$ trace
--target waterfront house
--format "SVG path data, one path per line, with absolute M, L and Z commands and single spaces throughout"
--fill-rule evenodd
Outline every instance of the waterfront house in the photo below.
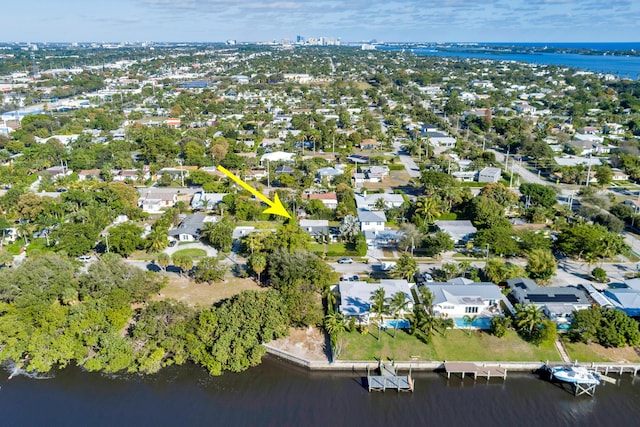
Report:
M 537 307 L 541 308 L 547 317 L 555 322 L 562 328 L 566 328 L 570 325 L 573 312 L 589 308 L 591 303 L 583 290 L 570 286 L 557 286 L 541 287 L 537 285 L 535 281 L 527 278 L 515 278 L 507 280 L 507 285 L 511 291 L 511 295 L 515 301 L 523 305 L 533 304 Z
M 407 305 L 406 309 L 401 312 L 401 316 L 412 312 L 414 303 L 409 284 L 406 280 L 381 280 L 380 283 L 369 283 L 362 281 L 341 281 L 337 284 L 340 297 L 338 310 L 344 315 L 347 320 L 354 318 L 360 324 L 368 325 L 372 317 L 370 311 L 372 294 L 379 288 L 384 288 L 386 298 L 392 298 L 396 293 L 401 292 L 405 294 Z
M 615 288 L 609 288 L 604 291 L 604 295 L 611 304 L 616 308 L 624 312 L 631 317 L 640 317 L 640 278 L 636 278 L 634 279 L 626 280 L 623 285 Z
M 454 319 L 456 327 L 472 327 L 480 329 L 489 329 L 491 318 L 502 314 L 500 302 L 508 303 L 498 286 L 492 283 L 471 283 L 467 284 L 439 283 L 432 282 L 423 284 L 431 291 L 434 297 L 432 308 L 435 316 Z M 470 324 L 465 324 L 465 316 L 477 318 Z

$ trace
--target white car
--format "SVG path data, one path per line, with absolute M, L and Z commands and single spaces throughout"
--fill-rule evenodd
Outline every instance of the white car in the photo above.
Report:
M 338 263 L 341 264 L 350 264 L 354 262 L 352 258 L 345 257 L 337 260 Z

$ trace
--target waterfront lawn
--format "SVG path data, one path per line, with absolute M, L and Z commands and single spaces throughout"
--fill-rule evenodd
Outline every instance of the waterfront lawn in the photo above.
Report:
M 575 343 L 565 340 L 564 345 L 571 360 L 581 362 L 602 362 L 625 363 L 636 363 L 640 362 L 640 348 L 629 347 L 617 348 L 606 348 L 597 344 L 586 344 L 578 342 Z
M 344 360 L 371 361 L 382 358 L 384 360 L 391 359 L 401 361 L 410 361 L 412 356 L 419 356 L 416 360 L 423 361 L 434 360 L 435 353 L 432 346 L 421 342 L 415 337 L 403 330 L 398 330 L 396 338 L 393 338 L 393 329 L 389 329 L 381 331 L 381 338 L 379 342 L 377 339 L 377 328 L 370 325 L 368 334 L 363 334 L 357 331 L 345 333 L 342 337 L 343 343 L 343 347 L 339 359 Z
M 447 331 L 446 337 L 436 334 L 433 338 L 433 344 L 436 360 L 467 361 L 561 361 L 560 356 L 552 343 L 536 346 L 525 341 L 514 331 L 509 330 L 505 336 L 501 338 L 496 337 L 485 332 L 477 331 L 472 331 L 470 336 L 466 330 L 456 329 Z

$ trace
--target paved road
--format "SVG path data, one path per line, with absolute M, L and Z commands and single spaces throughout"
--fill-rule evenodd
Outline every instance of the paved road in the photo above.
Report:
M 395 140 L 393 144 L 394 148 L 394 154 L 398 155 L 401 162 L 404 166 L 407 172 L 411 178 L 419 178 L 421 175 L 419 166 L 415 162 L 413 158 L 407 153 L 401 150 L 402 145 L 400 141 Z
M 548 183 L 537 175 L 531 172 L 524 167 L 519 166 L 518 162 L 517 162 L 510 156 L 509 161 L 507 166 L 509 171 L 513 171 L 514 174 L 519 174 L 521 182 L 532 183 L 536 183 L 540 184 L 547 185 Z M 505 159 L 506 155 L 493 149 L 486 150 L 492 152 L 495 154 L 497 162 L 501 163 L 504 167 Z

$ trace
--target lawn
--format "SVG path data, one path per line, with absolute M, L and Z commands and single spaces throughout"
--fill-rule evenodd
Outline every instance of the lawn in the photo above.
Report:
M 343 243 L 327 243 L 326 246 L 327 252 L 327 256 L 332 257 L 357 256 L 357 252 L 353 250 L 349 250 L 348 246 Z M 311 245 L 311 251 L 317 254 L 323 254 L 325 249 L 325 244 L 313 243 Z
M 636 363 L 640 362 L 640 348 L 627 347 L 621 348 L 606 348 L 597 344 L 572 343 L 565 339 L 564 345 L 571 360 L 577 360 L 580 362 L 603 362 L 626 363 Z
M 396 339 L 392 337 L 393 329 L 381 332 L 381 340 L 377 341 L 377 329 L 371 325 L 369 334 L 361 334 L 357 332 L 348 333 L 342 336 L 345 344 L 339 359 L 346 360 L 373 360 L 380 357 L 403 361 L 411 360 L 413 356 L 418 356 L 418 360 L 425 361 L 441 361 L 445 360 L 468 361 L 561 361 L 553 343 L 537 347 L 524 341 L 514 331 L 509 331 L 505 337 L 499 338 L 484 332 L 472 331 L 470 336 L 467 331 L 455 329 L 447 331 L 446 336 L 436 335 L 430 344 L 425 344 L 402 330 L 398 331 Z
M 204 283 L 199 284 L 190 278 L 173 276 L 168 279 L 166 286 L 161 289 L 159 293 L 154 299 L 156 300 L 173 299 L 184 302 L 191 306 L 195 305 L 205 307 L 211 306 L 212 304 L 222 300 L 227 299 L 246 290 L 265 290 L 268 288 L 263 288 L 257 285 L 254 280 L 227 276 L 225 282 L 215 283 L 211 285 Z
M 438 360 L 477 361 L 561 361 L 560 356 L 552 343 L 536 346 L 525 341 L 514 331 L 509 330 L 504 337 L 499 338 L 482 331 L 471 331 L 470 336 L 466 330 L 455 329 L 446 332 L 446 337 L 439 335 L 433 336 L 433 346 Z
M 206 257 L 207 254 L 205 250 L 198 248 L 187 248 L 176 251 L 173 255 L 175 257 L 176 255 L 183 256 L 189 256 L 193 258 L 204 257 Z
M 434 351 L 432 346 L 423 343 L 413 336 L 402 330 L 398 330 L 396 338 L 393 338 L 393 329 L 389 329 L 385 331 L 381 331 L 381 340 L 377 341 L 377 328 L 370 326 L 369 333 L 363 334 L 359 332 L 351 332 L 346 334 L 342 337 L 344 344 L 343 349 L 340 355 L 339 359 L 344 360 L 372 360 L 380 358 L 398 360 L 411 360 L 411 356 L 419 356 L 419 360 L 423 361 L 428 360 L 436 360 Z

